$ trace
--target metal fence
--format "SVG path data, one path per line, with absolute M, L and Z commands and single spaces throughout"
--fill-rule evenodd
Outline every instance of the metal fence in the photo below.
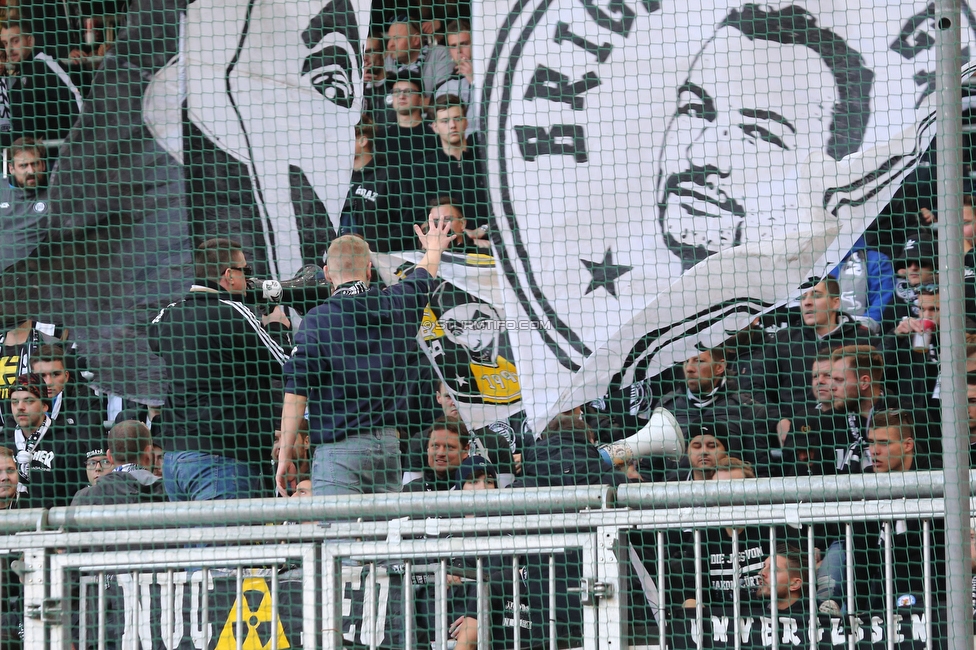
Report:
M 897 606 L 891 583 L 892 555 L 886 551 L 885 609 L 864 617 L 820 614 L 814 590 L 807 591 L 802 620 L 793 612 L 748 612 L 737 599 L 727 612 L 702 606 L 703 571 L 696 562 L 696 606 L 687 610 L 669 599 L 665 537 L 673 530 L 838 523 L 848 538 L 857 522 L 881 521 L 888 552 L 894 521 L 921 520 L 927 536 L 917 558 L 929 566 L 931 521 L 944 515 L 941 472 L 916 472 L 903 475 L 769 479 L 662 485 L 627 485 L 613 491 L 602 486 L 400 497 L 399 508 L 411 516 L 390 520 L 385 497 L 166 504 L 153 508 L 111 507 L 19 512 L 4 520 L 0 547 L 23 578 L 24 648 L 229 648 L 450 647 L 448 607 L 452 585 L 467 585 L 476 614 L 478 646 L 611 649 L 652 645 L 676 648 L 780 646 L 922 648 L 947 647 L 939 594 L 934 592 L 928 567 L 923 603 L 908 609 Z M 652 551 L 633 545 L 635 532 L 656 541 Z M 418 603 L 426 598 L 433 606 L 426 619 L 418 614 Z M 813 528 L 806 527 L 807 552 L 813 555 Z M 848 579 L 846 613 L 856 611 Z M 458 558 L 471 558 L 468 572 L 454 567 Z M 434 622 L 424 637 L 422 619 Z M 817 579 L 811 562 L 807 584 Z M 372 520 L 352 516 L 372 512 Z M 5 623 L 4 639 L 14 633 Z

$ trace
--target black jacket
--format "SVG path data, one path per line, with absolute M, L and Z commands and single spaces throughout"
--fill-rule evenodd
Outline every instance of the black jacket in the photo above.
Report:
M 11 114 L 11 140 L 26 136 L 44 139 L 58 139 L 66 137 L 79 113 L 77 89 L 57 63 L 42 53 L 38 53 L 19 64 L 18 74 L 10 90 Z
M 726 451 L 753 464 L 765 464 L 768 460 L 768 451 L 770 446 L 766 407 L 754 400 L 751 394 L 739 392 L 734 379 L 727 379 L 723 385 L 703 403 L 692 399 L 688 394 L 687 389 L 670 393 L 662 397 L 658 405 L 670 411 L 685 432 L 689 424 L 698 426 L 708 423 L 722 423 L 727 428 L 730 440 L 724 442 L 733 446 Z
M 19 476 L 19 508 L 49 508 L 67 506 L 76 492 L 88 483 L 84 465 L 85 457 L 81 447 L 71 434 L 49 418 L 45 418 L 48 428 L 41 436 L 41 429 L 34 436 L 22 437 L 13 421 L 9 422 L 3 431 L 3 445 L 12 451 L 15 456 L 21 451 L 33 454 L 30 463 L 17 463 Z
M 166 502 L 167 498 L 163 485 L 163 481 L 145 469 L 138 468 L 128 472 L 112 471 L 102 476 L 95 485 L 79 490 L 71 501 L 71 506 L 104 505 L 114 505 L 159 502 Z
M 876 341 L 867 329 L 841 313 L 839 326 L 823 337 L 818 337 L 814 328 L 803 323 L 776 331 L 773 342 L 765 347 L 762 354 L 762 377 L 755 376 L 754 392 L 763 389 L 770 403 L 777 403 L 782 406 L 805 403 L 809 398 L 811 365 L 821 351 L 834 349 L 847 345 L 876 345 Z
M 421 492 L 449 491 L 454 485 L 453 476 L 454 472 L 450 472 L 445 476 L 440 476 L 433 470 L 428 467 L 423 470 L 423 476 L 409 482 L 403 486 L 402 492 L 412 493 Z
M 467 139 L 468 147 L 460 160 L 446 154 L 440 146 L 427 155 L 422 168 L 417 170 L 411 184 L 412 190 L 410 196 L 402 198 L 404 212 L 411 210 L 415 220 L 423 220 L 426 215 L 428 201 L 441 196 L 450 196 L 466 220 L 466 228 L 471 230 L 491 224 L 491 207 L 481 151 L 472 137 Z
M 160 441 L 167 451 L 198 451 L 236 458 L 243 461 L 260 462 L 267 458 L 275 430 L 274 407 L 281 403 L 281 396 L 273 390 L 272 381 L 281 377 L 285 354 L 262 327 L 260 321 L 249 308 L 227 293 L 201 289 L 190 291 L 185 299 L 163 309 L 149 326 L 149 345 L 166 363 L 172 383 L 160 425 Z
M 573 434 L 567 434 L 552 435 L 537 441 L 535 445 L 526 449 L 523 455 L 521 477 L 514 482 L 513 487 L 538 487 L 605 484 L 615 487 L 627 482 L 626 475 L 608 468 L 594 445 L 576 439 Z

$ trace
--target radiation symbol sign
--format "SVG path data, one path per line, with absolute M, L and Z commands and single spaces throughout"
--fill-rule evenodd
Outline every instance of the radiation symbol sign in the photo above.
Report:
M 244 638 L 240 646 L 242 650 L 270 650 L 272 636 L 272 596 L 264 578 L 252 578 L 243 580 L 241 600 L 242 632 Z M 235 601 L 228 614 L 227 619 L 214 650 L 237 650 L 236 630 L 238 601 Z M 277 625 L 278 648 L 282 650 L 290 647 L 279 617 Z

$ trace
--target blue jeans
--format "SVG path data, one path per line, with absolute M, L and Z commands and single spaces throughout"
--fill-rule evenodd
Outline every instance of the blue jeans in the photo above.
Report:
M 262 497 L 262 482 L 256 468 L 245 462 L 232 458 L 194 451 L 166 452 L 163 459 L 163 478 L 165 490 L 170 501 L 199 501 Z
M 821 565 L 817 571 L 817 598 L 818 602 L 833 600 L 846 611 L 846 600 L 845 596 L 846 582 L 846 561 L 845 542 L 840 539 L 830 544 L 823 556 Z
M 378 429 L 368 432 L 349 436 L 341 441 L 317 445 L 314 453 L 311 474 L 313 496 L 400 492 L 401 486 L 400 453 L 396 429 Z

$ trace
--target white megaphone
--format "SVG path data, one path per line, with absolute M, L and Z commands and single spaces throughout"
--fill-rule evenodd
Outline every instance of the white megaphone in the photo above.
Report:
M 654 410 L 647 424 L 635 434 L 623 440 L 599 446 L 600 450 L 606 454 L 615 465 L 621 465 L 631 460 L 653 455 L 666 455 L 678 459 L 685 451 L 684 434 L 678 422 L 668 410 L 659 407 Z

